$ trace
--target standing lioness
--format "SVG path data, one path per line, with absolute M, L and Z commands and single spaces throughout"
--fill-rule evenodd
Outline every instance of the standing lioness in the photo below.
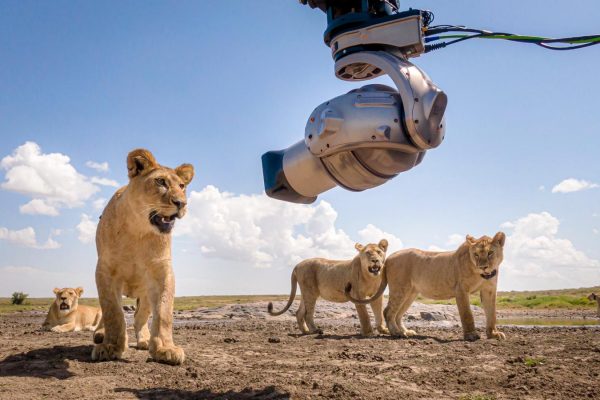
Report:
M 386 251 L 388 246 L 387 240 L 383 239 L 377 244 L 370 244 L 363 246 L 357 243 L 355 247 L 360 253 L 351 260 L 338 261 L 316 258 L 302 261 L 294 268 L 291 278 L 291 295 L 284 309 L 278 312 L 273 312 L 273 303 L 268 303 L 268 314 L 275 316 L 280 315 L 287 311 L 292 304 L 296 293 L 297 284 L 299 284 L 302 296 L 299 308 L 296 313 L 299 329 L 304 333 L 318 333 L 322 332 L 315 324 L 313 319 L 316 301 L 320 297 L 331 302 L 348 302 L 344 292 L 346 282 L 355 282 L 354 296 L 361 299 L 373 295 L 380 286 Z M 375 317 L 377 331 L 383 333 L 388 332 L 384 325 L 382 297 L 378 297 L 369 302 Z M 361 334 L 366 336 L 373 333 L 368 312 L 365 305 L 357 304 L 356 308 L 359 316 L 361 327 Z
M 503 259 L 503 248 L 505 241 L 505 233 L 499 232 L 492 238 L 486 236 L 476 239 L 467 234 L 466 240 L 456 251 L 442 252 L 433 252 L 414 249 L 401 250 L 389 256 L 386 262 L 384 279 L 376 295 L 368 299 L 358 300 L 348 290 L 354 289 L 354 285 L 348 285 L 347 292 L 348 298 L 357 304 L 372 301 L 383 294 L 387 282 L 389 286 L 389 301 L 384 313 L 389 330 L 392 335 L 407 337 L 415 334 L 414 330 L 409 330 L 403 325 L 402 317 L 419 294 L 427 298 L 438 300 L 456 298 L 465 340 L 478 340 L 479 336 L 476 331 L 469 301 L 469 294 L 479 291 L 486 317 L 486 332 L 488 338 L 505 339 L 505 334 L 496 330 L 496 296 L 498 273 L 498 268 Z
M 186 211 L 186 187 L 193 178 L 193 167 L 187 163 L 173 169 L 159 165 L 150 151 L 138 149 L 129 153 L 127 160 L 129 183 L 117 191 L 104 210 L 97 229 L 96 240 L 98 259 L 96 271 L 96 281 L 103 317 L 94 335 L 95 346 L 92 353 L 92 360 L 108 360 L 121 358 L 127 347 L 127 337 L 124 316 L 121 304 L 122 295 L 138 298 L 138 307 L 135 314 L 134 323 L 138 349 L 149 349 L 152 359 L 171 364 L 181 364 L 184 360 L 184 350 L 174 345 L 172 337 L 173 302 L 175 282 L 171 262 L 171 231 L 177 218 L 182 218 Z M 147 323 L 151 312 L 153 317 L 151 333 Z

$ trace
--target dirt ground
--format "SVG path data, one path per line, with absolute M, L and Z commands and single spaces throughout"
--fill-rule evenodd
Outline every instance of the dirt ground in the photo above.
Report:
M 364 339 L 358 336 L 358 322 L 349 306 L 322 306 L 315 319 L 324 330 L 323 335 L 299 335 L 292 313 L 274 319 L 265 315 L 266 302 L 181 313 L 176 314 L 175 341 L 185 349 L 187 358 L 184 365 L 175 367 L 151 362 L 146 351 L 129 350 L 124 361 L 91 363 L 91 331 L 62 334 L 38 330 L 44 318 L 43 312 L 28 312 L 0 315 L 0 399 L 41 399 L 45 398 L 112 399 L 313 399 L 321 398 L 355 399 L 561 399 L 600 398 L 600 330 L 598 326 L 578 327 L 503 327 L 508 339 L 502 342 L 484 339 L 474 342 L 465 342 L 451 306 L 428 306 L 447 316 L 443 321 L 425 321 L 420 315 L 420 309 L 414 309 L 406 324 L 415 328 L 420 336 L 409 339 L 394 339 L 384 334 Z M 483 322 L 480 309 L 476 313 L 478 324 Z M 136 344 L 130 328 L 130 345 Z M 560 312 L 560 317 L 565 318 L 569 312 Z

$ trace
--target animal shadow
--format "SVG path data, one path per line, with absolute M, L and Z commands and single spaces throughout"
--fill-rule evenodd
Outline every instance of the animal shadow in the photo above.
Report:
M 69 369 L 69 361 L 91 362 L 90 357 L 92 349 L 92 345 L 82 345 L 78 346 L 56 346 L 49 348 L 41 348 L 32 350 L 25 353 L 14 354 L 8 356 L 0 362 L 0 376 L 5 377 L 11 376 L 66 379 L 74 375 Z
M 240 391 L 214 392 L 208 389 L 204 389 L 199 391 L 191 391 L 168 388 L 135 389 L 131 388 L 116 388 L 115 393 L 131 393 L 141 400 L 194 400 L 199 399 L 222 400 L 236 400 L 259 399 L 279 400 L 290 399 L 290 394 L 278 390 L 273 386 L 269 386 L 262 389 L 256 389 L 246 388 Z

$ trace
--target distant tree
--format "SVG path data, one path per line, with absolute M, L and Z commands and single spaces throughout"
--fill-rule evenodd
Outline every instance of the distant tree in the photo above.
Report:
M 22 305 L 28 296 L 28 294 L 21 292 L 14 292 L 12 295 L 12 299 L 11 301 L 13 305 Z

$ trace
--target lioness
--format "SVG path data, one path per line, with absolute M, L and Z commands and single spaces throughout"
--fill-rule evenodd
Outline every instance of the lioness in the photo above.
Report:
M 96 239 L 98 258 L 96 273 L 96 281 L 103 317 L 94 335 L 95 346 L 92 352 L 92 360 L 108 360 L 121 358 L 127 347 L 126 327 L 121 302 L 122 295 L 139 299 L 134 321 L 138 349 L 149 349 L 151 357 L 157 361 L 175 365 L 184 362 L 184 351 L 172 342 L 172 320 L 174 289 L 174 277 L 171 262 L 171 234 L 176 218 L 182 218 L 186 212 L 186 187 L 192 180 L 194 173 L 192 165 L 184 164 L 174 169 L 159 165 L 149 150 L 137 149 L 129 153 L 127 159 L 129 182 L 127 186 L 118 189 L 104 210 L 97 228 Z M 152 330 L 148 330 L 148 319 L 151 313 L 153 317 Z
M 591 293 L 588 297 L 589 300 L 592 301 L 596 301 L 597 303 L 597 316 L 600 317 L 600 296 L 596 295 L 595 293 Z
M 385 255 L 388 245 L 387 240 L 383 239 L 377 244 L 369 244 L 365 246 L 357 243 L 354 248 L 360 253 L 351 260 L 337 261 L 318 258 L 308 259 L 301 262 L 294 268 L 291 277 L 291 292 L 288 302 L 282 311 L 274 312 L 272 303 L 268 303 L 268 311 L 270 315 L 275 316 L 281 315 L 289 309 L 295 297 L 297 284 L 299 284 L 302 296 L 299 308 L 296 313 L 299 328 L 302 333 L 318 333 L 322 332 L 315 324 L 313 319 L 316 301 L 320 297 L 333 302 L 347 302 L 344 292 L 346 282 L 350 281 L 356 283 L 355 288 L 352 293 L 356 298 L 362 299 L 375 293 L 380 285 L 382 272 L 384 267 Z M 382 296 L 365 303 L 370 304 L 375 317 L 377 331 L 383 333 L 389 333 L 384 325 Z M 356 308 L 359 316 L 361 327 L 361 334 L 367 336 L 373 333 L 368 312 L 365 305 L 357 304 Z
M 496 292 L 499 266 L 503 259 L 503 248 L 505 241 L 505 234 L 499 231 L 493 239 L 487 236 L 476 239 L 467 234 L 466 241 L 455 251 L 443 252 L 433 252 L 414 249 L 401 250 L 389 256 L 385 265 L 385 275 L 378 291 L 373 297 L 362 300 L 356 299 L 352 294 L 355 285 L 347 285 L 346 294 L 351 301 L 361 304 L 372 301 L 383 294 L 387 283 L 389 283 L 389 301 L 384 313 L 387 325 L 392 335 L 406 337 L 415 335 L 415 331 L 406 329 L 401 318 L 419 294 L 431 299 L 440 300 L 456 298 L 465 340 L 479 340 L 469 302 L 469 295 L 479 290 L 486 317 L 486 332 L 488 338 L 505 339 L 505 334 L 496 330 Z
M 83 292 L 83 288 L 79 287 L 77 288 L 62 288 L 64 289 L 55 288 L 53 291 L 56 297 L 50 308 L 47 316 L 42 326 L 43 329 L 55 332 L 66 332 L 86 330 L 93 330 L 97 327 L 102 315 L 100 308 L 88 306 L 78 304 L 78 300 L 81 296 Z

